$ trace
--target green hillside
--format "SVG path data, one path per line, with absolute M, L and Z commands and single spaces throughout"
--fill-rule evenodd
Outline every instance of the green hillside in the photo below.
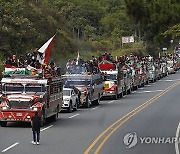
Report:
M 93 55 L 97 56 L 102 53 L 107 52 L 111 52 L 113 56 L 118 56 L 121 54 L 127 54 L 131 52 L 137 53 L 141 55 L 149 53 L 155 56 L 164 47 L 170 47 L 170 40 L 174 39 L 173 46 L 179 41 L 180 33 L 180 5 L 179 0 L 158 0 L 154 1 L 144 0 L 0 0 L 0 52 L 2 59 L 3 59 L 14 54 L 19 55 L 24 54 L 42 46 L 45 42 L 57 32 L 58 32 L 53 49 L 52 58 L 55 59 L 56 63 L 63 65 L 68 58 L 75 58 L 79 49 L 82 58 L 89 59 Z M 121 40 L 122 36 L 131 36 L 132 34 L 135 38 L 136 43 L 122 45 Z

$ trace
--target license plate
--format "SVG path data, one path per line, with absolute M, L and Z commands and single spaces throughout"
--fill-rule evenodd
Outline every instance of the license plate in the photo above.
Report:
M 17 113 L 16 116 L 22 116 L 22 113 Z

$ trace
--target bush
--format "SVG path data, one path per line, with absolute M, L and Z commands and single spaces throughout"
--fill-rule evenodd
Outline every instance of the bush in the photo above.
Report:
M 92 41 L 92 48 L 94 51 L 107 52 L 112 51 L 114 48 L 113 43 L 111 41 L 107 40 L 102 40 L 98 41 Z

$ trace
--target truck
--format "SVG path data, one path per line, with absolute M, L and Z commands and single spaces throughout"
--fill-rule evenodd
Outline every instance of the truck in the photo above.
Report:
M 78 107 L 81 106 L 88 108 L 93 104 L 95 105 L 99 105 L 101 97 L 102 97 L 103 90 L 103 86 L 101 74 L 99 73 L 97 74 L 85 73 L 83 74 L 64 74 L 63 76 L 64 84 L 64 88 L 75 88 L 79 90 L 80 94 L 80 100 L 78 106 Z
M 149 62 L 148 68 L 149 74 L 149 81 L 152 82 L 156 82 L 157 75 L 156 74 L 156 68 L 154 64 L 154 62 Z
M 126 94 L 130 94 L 133 89 L 132 75 L 132 71 L 130 67 L 131 66 L 125 65 L 123 67 L 124 81 L 125 88 L 124 93 Z
M 167 63 L 164 61 L 163 60 L 161 64 L 161 68 L 163 76 L 163 77 L 167 76 L 168 72 L 167 67 Z
M 143 82 L 142 81 L 142 86 L 144 86 L 144 85 L 149 83 L 149 74 L 148 67 L 146 63 L 143 64 L 141 69 L 142 69 L 141 73 L 141 77 Z
M 32 75 L 22 74 L 24 75 L 16 74 L 12 74 L 2 78 L 1 83 L 1 91 L 0 116 L 0 124 L 3 128 L 4 127 L 6 126 L 8 122 L 30 122 L 34 114 L 37 110 L 39 116 L 41 117 L 41 126 L 45 125 L 46 119 L 49 117 L 53 117 L 56 121 L 58 117 L 58 113 L 60 112 L 63 101 L 63 96 L 62 89 L 63 91 L 62 79 L 60 76 L 48 78 L 41 77 L 37 75 Z
M 104 77 L 104 88 L 103 97 L 112 97 L 117 100 L 120 95 L 122 97 L 125 90 L 125 83 L 124 78 L 123 69 L 118 67 L 117 64 L 111 62 L 106 60 L 102 60 L 98 65 L 99 68 Z

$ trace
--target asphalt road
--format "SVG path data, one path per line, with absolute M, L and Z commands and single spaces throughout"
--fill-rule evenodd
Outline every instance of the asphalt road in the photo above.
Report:
M 179 95 L 180 87 L 177 80 L 180 79 L 180 74 L 178 71 L 175 75 L 171 75 L 160 80 L 155 83 L 151 83 L 148 85 L 135 91 L 131 94 L 117 100 L 102 100 L 99 106 L 94 106 L 88 109 L 83 108 L 73 113 L 59 113 L 59 119 L 55 122 L 51 122 L 50 118 L 48 122 L 41 130 L 41 136 L 40 145 L 31 145 L 32 137 L 32 133 L 30 124 L 18 123 L 11 123 L 6 127 L 0 127 L 0 152 L 8 154 L 32 154 L 36 153 L 41 154 L 74 154 L 93 153 L 112 154 L 161 154 L 159 153 L 168 154 L 175 154 L 175 145 L 174 143 L 159 144 L 151 143 L 147 140 L 148 143 L 140 143 L 141 141 L 138 137 L 174 137 L 178 132 L 177 128 L 180 121 L 180 111 L 179 113 L 180 105 L 180 93 Z M 125 134 L 135 132 L 137 135 L 137 144 L 133 147 L 127 149 L 123 142 Z M 134 139 L 132 144 L 136 143 Z M 180 145 L 176 146 L 176 150 Z

